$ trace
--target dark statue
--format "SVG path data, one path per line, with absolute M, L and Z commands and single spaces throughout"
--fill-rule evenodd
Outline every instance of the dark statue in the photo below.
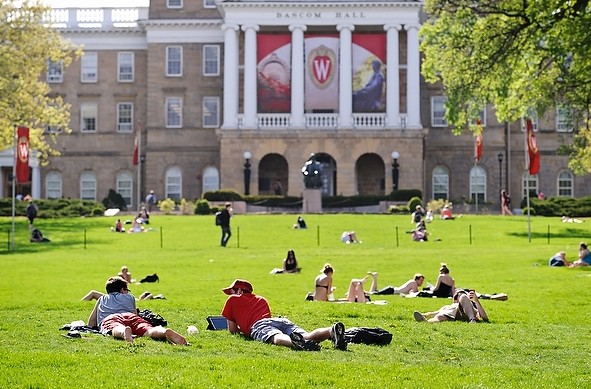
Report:
M 302 168 L 302 172 L 304 176 L 304 184 L 307 189 L 317 189 L 322 188 L 322 171 L 323 169 L 321 163 L 317 161 L 313 153 L 310 158 L 304 165 Z

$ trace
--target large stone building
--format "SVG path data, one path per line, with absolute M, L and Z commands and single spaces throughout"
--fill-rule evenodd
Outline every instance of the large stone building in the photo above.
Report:
M 150 189 L 160 197 L 195 199 L 207 190 L 230 189 L 249 194 L 272 194 L 278 180 L 284 194 L 300 196 L 305 189 L 301 169 L 312 153 L 323 166 L 322 194 L 327 195 L 387 194 L 393 189 L 421 189 L 427 198 L 466 199 L 477 197 L 479 202 L 498 203 L 498 191 L 504 186 L 518 199 L 529 188 L 549 195 L 580 196 L 591 193 L 591 179 L 574 176 L 567 168 L 567 158 L 556 154 L 558 146 L 573 135 L 564 108 L 534 119 L 543 167 L 536 177 L 526 174 L 523 123 L 498 123 L 490 106 L 481 111 L 484 130 L 482 159 L 475 164 L 473 134 L 453 136 L 443 117 L 445 97 L 439 87 L 426 84 L 420 75 L 419 31 L 422 19 L 422 1 L 326 0 L 322 1 L 186 0 L 151 0 L 149 8 L 55 9 L 53 23 L 67 39 L 83 46 L 84 56 L 65 70 L 59 63 L 49 63 L 47 77 L 53 91 L 71 105 L 71 134 L 59 136 L 56 147 L 63 155 L 50 159 L 48 166 L 34 168 L 31 190 L 35 198 L 77 197 L 100 200 L 113 188 L 135 209 Z M 137 166 L 133 162 L 134 140 L 139 148 Z M 8 181 L 3 180 L 5 196 Z

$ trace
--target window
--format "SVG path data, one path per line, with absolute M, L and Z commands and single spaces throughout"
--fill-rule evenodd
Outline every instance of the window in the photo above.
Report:
M 215 0 L 204 0 L 204 8 L 214 8 L 216 7 Z
M 178 97 L 167 97 L 166 100 L 166 128 L 182 128 L 182 98 Z
M 447 127 L 448 125 L 447 121 L 445 118 L 445 111 L 446 113 L 445 105 L 447 98 L 443 96 L 433 96 L 431 103 L 431 122 L 433 127 Z
M 219 184 L 219 174 L 218 169 L 212 166 L 209 166 L 204 169 L 203 174 L 202 193 L 210 191 L 215 191 L 220 189 Z
M 573 132 L 573 116 L 572 111 L 568 106 L 561 105 L 556 108 L 556 132 Z
M 83 103 L 80 108 L 81 116 L 81 125 L 80 123 L 81 132 L 96 132 L 97 128 L 97 117 L 98 107 L 96 103 Z
M 174 200 L 181 200 L 182 176 L 181 169 L 178 167 L 171 167 L 166 172 L 166 192 L 165 197 Z
M 121 195 L 127 206 L 129 210 L 132 206 L 133 188 L 133 177 L 131 173 L 127 172 L 121 172 L 117 174 L 116 181 L 116 192 Z
M 220 60 L 220 47 L 217 45 L 204 45 L 203 48 L 203 76 L 219 76 L 220 72 L 220 68 L 219 64 Z
M 534 110 L 530 108 L 527 113 L 527 117 L 531 119 L 533 128 L 533 131 L 536 132 L 538 131 L 538 116 L 535 110 Z M 522 118 L 521 121 L 521 131 L 524 132 L 526 131 L 526 118 Z
M 182 8 L 183 6 L 183 0 L 167 0 L 167 8 Z
M 62 177 L 61 173 L 57 172 L 49 172 L 46 177 L 46 198 L 51 199 L 57 199 L 62 198 Z
M 558 187 L 558 196 L 567 197 L 573 197 L 573 176 L 571 172 L 563 171 L 558 176 L 558 183 L 557 181 Z
M 48 83 L 59 83 L 63 82 L 63 65 L 62 61 L 55 61 L 47 60 L 47 72 L 46 79 Z
M 133 103 L 126 102 L 124 103 L 117 103 L 117 132 L 123 132 L 128 133 L 133 131 L 133 107 L 134 109 Z
M 166 70 L 166 76 L 182 76 L 182 47 L 178 46 L 170 46 L 166 48 L 166 59 L 167 63 Z
M 86 83 L 96 83 L 98 78 L 97 75 L 97 52 L 85 52 L 81 59 L 81 82 Z
M 538 176 L 536 175 L 531 175 L 527 172 L 526 171 L 522 177 L 522 198 L 525 198 L 527 195 L 527 191 L 528 189 L 530 193 L 530 197 L 537 197 L 538 189 Z
M 433 198 L 437 200 L 442 199 L 446 200 L 449 199 L 449 175 L 447 169 L 438 165 L 433 171 L 432 176 Z
M 118 82 L 134 82 L 134 52 L 119 52 L 118 55 Z
M 80 198 L 83 200 L 89 200 L 96 201 L 96 176 L 94 172 L 88 171 L 83 173 L 82 174 L 80 180 Z
M 486 202 L 486 174 L 483 168 L 477 166 L 473 166 L 470 172 L 470 197 L 472 201 L 477 201 L 480 203 Z
M 219 127 L 219 97 L 204 97 L 203 103 L 203 107 L 202 116 L 203 127 Z
M 481 122 L 482 127 L 486 127 L 487 122 L 486 119 L 486 108 L 483 108 L 479 113 L 479 118 Z

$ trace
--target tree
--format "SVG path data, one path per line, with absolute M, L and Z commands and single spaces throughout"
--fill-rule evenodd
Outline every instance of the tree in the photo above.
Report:
M 58 155 L 57 151 L 52 148 L 51 144 L 57 133 L 47 134 L 47 126 L 60 129 L 62 133 L 69 133 L 69 107 L 60 96 L 51 94 L 49 86 L 45 81 L 49 60 L 67 67 L 79 54 L 78 49 L 72 44 L 62 39 L 57 31 L 43 22 L 51 10 L 37 1 L 3 0 L 0 4 L 0 149 L 14 147 L 14 126 L 20 125 L 30 127 L 30 149 L 37 152 L 41 162 L 45 161 L 49 155 Z
M 514 121 L 526 116 L 531 108 L 541 115 L 548 109 L 560 105 L 571 108 L 575 136 L 572 144 L 565 144 L 559 149 L 570 155 L 569 167 L 578 174 L 591 172 L 591 132 L 589 128 L 589 111 L 591 103 L 591 14 L 588 0 L 425 0 L 425 10 L 428 16 L 421 30 L 421 47 L 425 56 L 421 71 L 428 82 L 441 83 L 447 96 L 446 118 L 457 134 L 467 127 L 473 131 L 478 112 L 487 104 L 493 104 L 499 121 Z

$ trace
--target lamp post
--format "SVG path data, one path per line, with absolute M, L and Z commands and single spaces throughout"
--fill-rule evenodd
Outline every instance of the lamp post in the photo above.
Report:
M 498 153 L 497 158 L 498 158 L 499 166 L 499 193 L 500 195 L 502 188 L 503 190 L 502 168 L 503 159 L 504 157 L 503 153 Z M 502 198 L 501 200 L 501 208 L 502 206 Z
M 394 191 L 398 190 L 399 172 L 399 165 L 397 161 L 399 157 L 399 153 L 397 151 L 393 151 L 391 154 L 392 160 L 393 160 L 392 165 L 392 190 Z
M 245 196 L 250 194 L 250 189 L 251 167 L 250 160 L 252 157 L 252 155 L 250 151 L 245 151 L 243 155 L 243 156 L 245 160 L 243 174 L 244 172 L 244 192 Z

